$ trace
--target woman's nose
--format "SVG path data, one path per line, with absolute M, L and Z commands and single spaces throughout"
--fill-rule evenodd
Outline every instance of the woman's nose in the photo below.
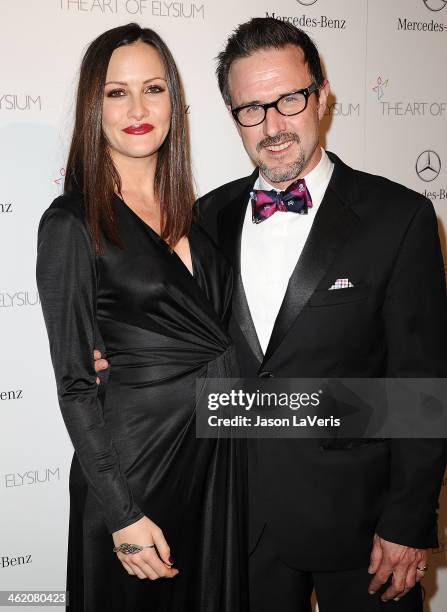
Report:
M 142 97 L 140 96 L 135 96 L 132 98 L 131 105 L 129 111 L 129 116 L 137 120 L 141 120 L 148 112 L 147 108 Z

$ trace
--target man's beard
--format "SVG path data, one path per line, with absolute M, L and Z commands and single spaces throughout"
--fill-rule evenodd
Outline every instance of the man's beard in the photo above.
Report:
M 259 157 L 257 164 L 262 174 L 272 183 L 278 183 L 290 181 L 298 177 L 305 167 L 306 162 L 303 149 L 299 145 L 299 152 L 296 160 L 282 167 L 271 168 L 264 163 Z M 264 148 L 268 146 L 277 145 L 289 141 L 295 142 L 300 145 L 300 140 L 297 134 L 290 132 L 284 132 L 274 137 L 266 138 L 257 144 L 257 151 L 259 152 Z

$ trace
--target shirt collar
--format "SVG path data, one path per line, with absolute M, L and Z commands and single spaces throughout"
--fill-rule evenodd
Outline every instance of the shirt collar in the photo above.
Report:
M 327 185 L 330 179 L 334 165 L 323 148 L 321 148 L 322 155 L 320 160 L 316 166 L 309 173 L 304 176 L 308 190 L 309 190 L 311 197 L 318 192 L 321 185 Z M 268 183 L 260 173 L 254 187 L 257 189 L 281 191 Z

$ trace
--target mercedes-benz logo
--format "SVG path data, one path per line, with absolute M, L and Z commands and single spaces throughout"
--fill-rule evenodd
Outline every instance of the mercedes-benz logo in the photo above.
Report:
M 305 6 L 309 6 L 316 3 L 318 1 L 316 0 L 297 0 L 298 3 Z M 447 3 L 447 0 L 446 1 Z
M 416 162 L 416 172 L 420 179 L 425 182 L 431 182 L 436 179 L 439 175 L 441 170 L 441 161 L 439 155 L 435 152 L 430 150 L 426 150 L 419 155 Z
M 423 0 L 424 3 L 427 8 L 431 11 L 432 11 L 436 12 L 441 10 L 447 6 L 447 0 Z

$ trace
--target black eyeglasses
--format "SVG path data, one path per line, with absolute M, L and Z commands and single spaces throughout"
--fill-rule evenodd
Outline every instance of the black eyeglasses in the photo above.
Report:
M 274 102 L 263 104 L 249 104 L 230 109 L 235 120 L 243 127 L 252 127 L 260 124 L 264 121 L 269 108 L 275 108 L 282 116 L 293 116 L 302 112 L 306 109 L 310 95 L 318 90 L 318 85 L 314 82 L 309 87 L 296 90 L 281 96 Z

